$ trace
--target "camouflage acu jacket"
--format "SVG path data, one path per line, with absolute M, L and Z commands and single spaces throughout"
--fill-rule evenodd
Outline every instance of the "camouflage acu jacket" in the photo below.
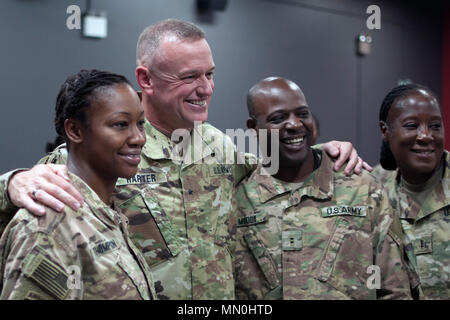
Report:
M 342 170 L 336 174 L 332 168 L 333 164 L 328 156 L 323 156 L 320 167 L 301 185 L 281 182 L 268 175 L 261 175 L 261 166 L 237 188 L 238 212 L 237 242 L 235 267 L 236 287 L 236 297 L 241 299 L 411 299 L 409 283 L 402 258 L 401 229 L 385 193 L 367 172 L 359 176 L 346 177 Z
M 390 179 L 394 176 L 395 176 L 396 172 L 395 170 L 387 170 L 382 167 L 381 164 L 377 164 L 371 174 L 376 177 L 377 181 L 381 184 L 383 185 Z
M 0 236 L 1 236 L 7 224 L 11 220 L 18 208 L 13 205 L 10 201 L 7 195 L 7 185 L 9 180 L 13 174 L 20 171 L 22 169 L 18 169 L 6 173 L 0 176 Z
M 207 123 L 194 128 L 187 140 L 184 155 L 175 148 L 176 144 L 146 121 L 145 128 L 147 142 L 143 149 L 142 159 L 135 177 L 128 179 L 119 179 L 116 186 L 115 200 L 130 222 L 128 228 L 132 240 L 143 254 L 152 271 L 158 298 L 163 299 L 234 299 L 234 282 L 232 270 L 232 260 L 235 244 L 236 207 L 234 198 L 235 186 L 256 167 L 257 158 L 247 154 L 241 158 L 232 141 L 220 131 Z M 63 146 L 56 149 L 54 153 L 43 159 L 40 163 L 66 163 L 66 150 Z M 225 158 L 231 154 L 232 163 Z
M 44 217 L 36 217 L 22 208 L 8 225 L 0 240 L 1 271 L 0 276 L 1 299 L 151 299 L 156 296 L 150 271 L 142 255 L 127 236 L 125 216 L 105 205 L 91 188 L 79 178 L 70 173 L 73 185 L 83 194 L 85 201 L 83 207 L 77 213 L 68 208 L 62 213 L 57 213 L 48 208 Z
M 414 265 L 419 276 L 423 293 L 421 298 L 428 299 L 450 299 L 450 156 L 448 151 L 444 151 L 444 172 L 440 183 L 435 186 L 421 207 L 416 204 L 411 198 L 407 196 L 400 184 L 400 174 L 398 173 L 389 180 L 385 185 L 389 195 L 391 205 L 398 210 L 405 237 L 404 241 L 410 258 Z

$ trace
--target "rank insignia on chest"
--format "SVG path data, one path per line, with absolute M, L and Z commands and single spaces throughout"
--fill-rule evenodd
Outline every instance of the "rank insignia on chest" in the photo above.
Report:
M 119 178 L 117 181 L 116 186 L 128 185 L 133 184 L 157 184 L 165 182 L 167 182 L 167 176 L 163 173 L 148 173 L 146 174 L 137 174 L 133 177 L 128 179 L 124 178 Z
M 209 168 L 209 172 L 210 176 L 219 176 L 232 175 L 232 166 L 228 165 L 210 165 Z
M 336 205 L 338 206 L 333 206 L 322 208 L 322 217 L 328 217 L 346 215 L 362 217 L 365 217 L 367 214 L 367 207 L 365 206 L 354 206 Z
M 298 230 L 295 230 L 291 231 L 283 231 L 282 234 L 282 248 L 284 251 L 288 251 L 301 250 L 302 246 L 302 232 Z
M 432 253 L 433 249 L 432 241 L 432 237 L 431 235 L 429 236 L 424 236 L 418 239 L 413 240 L 412 242 L 415 254 L 418 255 L 430 253 Z

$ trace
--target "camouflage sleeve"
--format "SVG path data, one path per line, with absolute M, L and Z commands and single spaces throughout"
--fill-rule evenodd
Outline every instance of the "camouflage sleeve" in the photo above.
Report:
M 17 211 L 18 208 L 13 205 L 8 196 L 7 189 L 8 184 L 12 176 L 19 172 L 28 169 L 15 169 L 0 176 L 0 219 L 3 213 L 14 211 L 13 212 Z
M 0 236 L 4 228 L 1 227 L 5 222 L 5 216 L 11 217 L 13 214 L 19 209 L 13 205 L 8 196 L 7 189 L 8 184 L 13 175 L 21 171 L 28 170 L 27 168 L 19 168 L 6 173 L 0 176 Z M 65 149 L 65 145 L 61 145 L 51 153 L 45 156 L 39 160 L 37 164 L 46 164 L 50 163 L 59 164 L 65 164 L 67 159 L 67 150 Z M 11 219 L 9 218 L 6 223 Z
M 242 267 L 243 268 L 244 263 L 243 262 L 247 253 L 246 245 L 245 245 L 241 228 L 240 229 L 237 224 L 236 237 L 236 243 L 233 262 L 233 270 L 235 281 L 235 289 L 236 299 L 242 300 L 244 299 L 248 299 L 242 283 L 244 280 Z M 236 190 L 236 194 L 235 198 L 237 202 L 237 222 L 242 215 L 241 207 L 245 205 L 245 197 L 243 196 L 242 183 Z
M 37 231 L 26 234 L 27 228 L 26 224 L 19 224 L 14 227 L 6 231 L 4 236 L 0 245 L 0 251 L 2 254 L 2 275 L 0 283 L 2 288 L 0 300 L 28 300 L 79 299 L 81 290 L 71 290 L 68 288 L 70 276 L 68 271 L 70 266 L 74 266 L 76 254 L 67 253 L 67 246 L 47 232 Z
M 236 180 L 235 178 L 236 184 L 237 184 L 243 180 L 245 178 L 250 176 L 257 167 L 260 160 L 254 154 L 250 153 L 245 153 L 237 151 L 236 153 L 237 158 L 236 163 L 238 164 L 237 169 Z
M 6 226 L 12 218 L 19 208 L 13 205 L 8 196 L 7 189 L 8 184 L 12 176 L 17 173 L 24 170 L 29 170 L 21 168 L 6 173 L 0 176 L 0 235 L 2 234 Z M 65 143 L 56 149 L 51 153 L 39 160 L 37 164 L 46 164 L 50 163 L 59 164 L 65 164 L 67 159 L 67 150 L 65 147 Z
M 8 196 L 7 187 L 10 180 L 13 175 L 21 171 L 27 169 L 18 169 L 11 171 L 0 176 L 0 237 L 9 222 L 17 211 L 18 209 L 10 200 Z
M 377 299 L 389 300 L 394 299 L 399 300 L 412 299 L 411 295 L 410 284 L 403 252 L 404 252 L 401 234 L 401 228 L 398 230 L 399 224 L 398 218 L 394 213 L 394 209 L 390 206 L 386 193 L 382 189 L 380 199 L 381 203 L 380 208 L 381 213 L 377 222 L 376 230 L 379 240 L 375 252 L 375 266 L 379 267 L 380 275 L 380 287 L 377 291 Z

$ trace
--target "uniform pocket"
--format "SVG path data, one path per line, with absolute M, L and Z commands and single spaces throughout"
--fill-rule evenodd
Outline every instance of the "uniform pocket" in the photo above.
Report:
M 145 189 L 137 193 L 132 197 L 119 205 L 120 209 L 127 217 L 129 222 L 128 229 L 130 237 L 137 248 L 141 251 L 147 262 L 150 266 L 158 264 L 180 253 L 181 245 L 174 233 L 173 228 L 168 216 L 165 213 L 156 197 L 152 194 L 153 190 Z
M 449 271 L 448 262 L 450 259 L 450 255 L 448 252 L 448 242 L 439 240 L 437 235 L 430 232 L 429 233 L 423 234 L 412 241 L 417 263 L 417 268 L 416 270 L 419 276 L 422 290 L 426 297 L 432 299 L 449 299 L 450 286 L 449 283 Z
M 319 263 L 317 275 L 317 279 L 323 282 L 328 281 L 330 277 L 334 267 L 334 265 L 340 249 L 345 237 L 345 235 L 349 233 L 349 225 L 348 221 L 337 217 L 334 231 L 330 238 L 323 256 Z
M 133 265 L 124 266 L 121 256 L 120 247 L 117 247 L 116 250 L 108 251 L 108 253 L 101 254 L 95 253 L 91 258 L 92 261 L 87 264 L 84 262 L 82 271 L 83 277 L 82 282 L 84 294 L 82 299 L 103 299 L 107 300 L 124 299 L 143 299 L 139 291 L 147 289 L 142 284 L 136 282 L 136 274 L 132 271 Z
M 269 288 L 273 289 L 280 285 L 280 280 L 278 276 L 277 268 L 275 263 L 269 252 L 262 242 L 259 238 L 256 232 L 250 228 L 244 233 L 244 239 L 248 246 L 252 254 L 264 276 Z
M 371 235 L 357 227 L 359 221 L 355 224 L 351 218 L 346 218 L 340 217 L 336 219 L 334 231 L 331 235 L 325 251 L 319 263 L 316 275 L 318 280 L 329 285 L 344 295 L 342 298 L 365 299 L 369 299 L 369 291 L 366 285 L 366 279 L 369 275 L 365 272 L 369 266 L 373 264 L 372 251 L 373 253 Z
M 437 282 L 436 279 L 440 275 L 441 269 L 435 262 L 433 255 L 433 239 L 432 234 L 428 232 L 424 234 L 418 235 L 411 241 L 416 259 L 417 263 L 417 271 L 422 283 L 427 283 L 434 280 L 434 282 Z

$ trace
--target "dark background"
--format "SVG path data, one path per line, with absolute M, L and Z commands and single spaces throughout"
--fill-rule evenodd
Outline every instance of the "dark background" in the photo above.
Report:
M 141 31 L 148 25 L 160 20 L 173 17 L 194 22 L 206 31 L 216 65 L 215 91 L 210 107 L 209 122 L 224 131 L 228 128 L 245 128 L 246 112 L 246 94 L 251 85 L 265 77 L 272 75 L 287 77 L 300 85 L 312 110 L 320 120 L 321 132 L 319 143 L 332 139 L 353 141 L 360 154 L 371 164 L 377 164 L 380 139 L 378 124 L 378 112 L 383 96 L 401 80 L 408 79 L 428 86 L 440 96 L 442 91 L 444 5 L 441 1 L 307 0 L 229 0 L 225 11 L 198 13 L 195 0 L 91 0 L 92 8 L 106 11 L 108 19 L 108 37 L 102 40 L 81 38 L 81 30 L 66 29 L 67 7 L 72 4 L 79 5 L 83 12 L 86 7 L 86 0 L 1 0 L 0 5 L 0 153 L 0 172 L 20 167 L 31 167 L 45 152 L 45 143 L 55 137 L 53 123 L 54 103 L 60 85 L 66 77 L 82 68 L 98 68 L 124 74 L 137 86 L 134 75 L 136 42 Z M 381 9 L 381 30 L 368 30 L 366 26 L 366 7 L 376 3 Z M 360 32 L 373 36 L 371 55 L 357 57 L 355 39 Z

